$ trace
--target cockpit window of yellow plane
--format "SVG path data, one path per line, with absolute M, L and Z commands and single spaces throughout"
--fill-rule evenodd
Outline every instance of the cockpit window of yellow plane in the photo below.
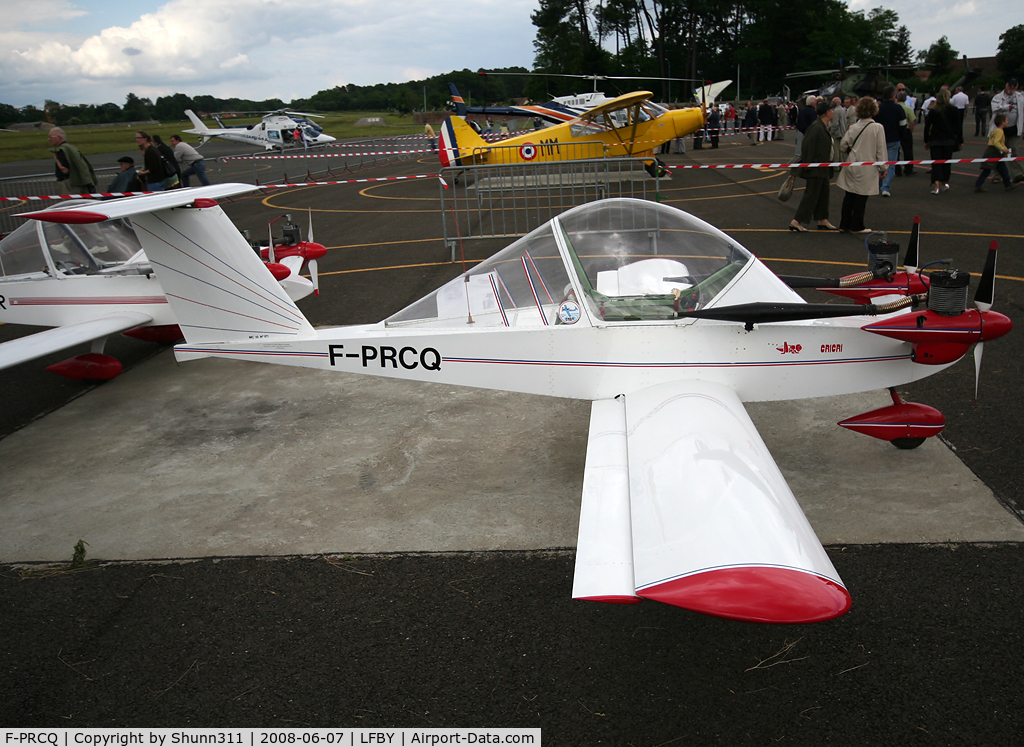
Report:
M 580 120 L 570 125 L 570 130 L 571 136 L 575 138 L 586 137 L 593 137 L 608 132 L 608 128 L 601 126 L 589 121 Z

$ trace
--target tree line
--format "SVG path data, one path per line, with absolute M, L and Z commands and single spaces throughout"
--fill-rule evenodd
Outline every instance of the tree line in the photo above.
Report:
M 612 75 L 642 75 L 698 81 L 733 79 L 744 97 L 772 95 L 781 91 L 788 73 L 838 68 L 855 63 L 861 67 L 904 66 L 916 89 L 928 91 L 957 78 L 963 69 L 959 54 L 944 36 L 925 49 L 913 50 L 909 31 L 895 11 L 879 7 L 866 11 L 852 11 L 842 0 L 541 0 L 531 19 L 537 28 L 535 70 Z M 1024 74 L 1024 25 L 1011 28 L 999 38 L 997 65 L 1005 78 Z M 666 102 L 678 99 L 674 94 L 682 84 L 664 81 L 656 90 Z M 925 84 L 912 77 L 913 68 L 920 66 L 931 71 L 931 79 Z M 733 99 L 736 85 L 724 95 Z
M 20 109 L 0 102 L 0 127 L 19 122 L 46 121 L 58 126 L 156 120 L 181 120 L 186 108 L 202 113 L 268 111 L 283 108 L 316 111 L 439 111 L 450 107 L 449 81 L 471 105 L 505 104 L 524 97 L 543 102 L 552 96 L 584 92 L 592 86 L 583 76 L 629 76 L 629 81 L 600 81 L 600 88 L 610 95 L 648 87 L 664 102 L 688 101 L 693 84 L 656 78 L 682 78 L 690 81 L 736 79 L 744 99 L 781 93 L 787 73 L 836 68 L 854 63 L 860 66 L 906 65 L 905 79 L 914 91 L 930 92 L 955 81 L 963 71 L 960 56 L 944 36 L 923 50 L 912 50 L 909 32 L 892 9 L 853 11 L 841 0 L 676 0 L 539 0 L 539 7 L 531 16 L 536 32 L 534 70 L 507 68 L 483 74 L 465 69 L 421 80 L 368 86 L 342 85 L 286 103 L 279 99 L 252 100 L 177 93 L 152 100 L 129 93 L 124 104 L 69 105 L 47 100 L 42 110 L 30 105 Z M 1001 87 L 1005 77 L 1024 79 L 1024 24 L 1012 27 L 999 36 L 996 59 L 1001 78 L 975 81 L 989 87 Z M 925 84 L 912 77 L 913 66 L 924 65 L 932 74 Z M 796 79 L 795 88 L 810 87 L 814 79 Z M 736 83 L 722 98 L 736 99 Z
M 0 125 L 5 126 L 12 123 L 45 121 L 57 126 L 100 124 L 157 120 L 179 120 L 184 118 L 184 109 L 207 112 L 254 112 L 278 109 L 287 106 L 279 99 L 257 101 L 235 98 L 224 99 L 206 95 L 191 97 L 181 93 L 160 97 L 155 101 L 129 93 L 123 106 L 114 103 L 70 105 L 46 99 L 43 109 L 30 105 L 19 109 L 8 104 L 0 103 Z

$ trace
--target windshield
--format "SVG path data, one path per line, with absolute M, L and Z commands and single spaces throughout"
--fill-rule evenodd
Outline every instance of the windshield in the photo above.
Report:
M 6 277 L 45 272 L 48 267 L 39 240 L 36 221 L 29 221 L 19 227 L 0 243 L 0 275 Z
M 121 219 L 99 223 L 70 225 L 50 223 L 43 224 L 47 247 L 56 268 L 67 274 L 94 274 L 111 270 L 126 262 L 142 249 L 134 231 Z
M 657 203 L 632 199 L 613 199 L 589 203 L 562 214 L 424 298 L 384 321 L 386 326 L 421 325 L 441 326 L 480 325 L 527 327 L 577 323 L 584 304 L 595 323 L 671 320 L 680 312 L 705 306 L 721 294 L 753 257 L 722 232 L 683 211 Z
M 674 318 L 677 313 L 706 306 L 724 290 L 751 258 L 747 251 L 719 230 L 685 212 L 656 203 L 624 199 L 600 201 L 569 212 L 556 219 L 562 230 L 568 255 L 574 267 L 593 317 L 608 321 L 630 321 Z

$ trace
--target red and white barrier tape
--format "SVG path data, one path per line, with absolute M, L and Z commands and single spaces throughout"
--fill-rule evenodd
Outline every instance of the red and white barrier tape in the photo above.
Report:
M 783 169 L 858 166 L 919 165 L 972 163 L 976 164 L 1005 162 L 1024 161 L 1024 157 L 1006 158 L 944 159 L 901 161 L 832 162 L 737 164 L 711 164 L 667 166 L 666 169 L 695 170 L 720 169 Z M 439 179 L 447 189 L 447 184 L 437 173 L 416 175 L 340 180 L 257 185 L 262 189 L 270 189 L 395 181 L 422 179 L 426 178 Z M 6 197 L 0 197 L 0 201 L 15 202 L 75 199 L 82 198 L 111 198 L 153 194 L 158 194 L 153 192 L 126 192 L 122 193 L 101 193 Z
M 269 189 L 363 183 L 408 180 L 428 178 L 436 179 L 441 178 L 436 174 L 416 175 L 357 179 L 345 180 L 257 185 L 261 189 Z M 0 197 L 0 201 L 14 202 L 56 200 L 87 198 L 111 198 L 155 194 L 160 192 L 125 192 L 123 193 L 97 193 L 9 197 Z
M 888 161 L 842 162 L 801 163 L 703 164 L 664 166 L 670 170 L 674 169 L 687 170 L 716 169 L 784 169 L 830 167 L 863 166 L 918 165 L 976 163 L 974 164 L 1022 161 L 1024 157 L 1004 158 L 944 159 Z
M 381 151 L 371 152 L 349 153 L 315 154 L 283 155 L 226 156 L 218 159 L 222 161 L 245 160 L 284 160 L 318 158 L 336 158 L 362 156 L 397 155 L 425 153 L 434 153 L 435 151 L 428 149 L 412 150 Z

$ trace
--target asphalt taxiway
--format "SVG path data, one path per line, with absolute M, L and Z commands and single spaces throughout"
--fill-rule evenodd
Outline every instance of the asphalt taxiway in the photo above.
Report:
M 940 408 L 948 419 L 945 436 L 907 453 L 835 426 L 836 420 L 887 403 L 884 391 L 843 398 L 748 406 L 752 417 L 854 596 L 854 611 L 832 624 L 786 628 L 739 625 L 644 603 L 628 610 L 568 601 L 589 409 L 587 403 L 210 360 L 177 365 L 167 349 L 133 341 L 124 350 L 130 370 L 102 387 L 61 381 L 33 361 L 0 373 L 4 438 L 0 442 L 0 543 L 9 645 L 4 653 L 18 694 L 0 714 L 7 724 L 49 724 L 66 712 L 85 725 L 160 724 L 540 725 L 554 744 L 764 743 L 768 738 L 818 744 L 860 727 L 864 743 L 998 741 L 1023 729 L 1021 694 L 1008 688 L 1023 668 L 1018 574 L 1024 559 L 1022 401 L 1016 394 L 1024 337 L 1013 333 L 987 346 L 977 402 L 970 360 L 904 390 L 908 397 Z M 331 250 L 320 264 L 322 295 L 299 303 L 314 325 L 378 322 L 459 273 L 443 243 L 436 181 L 421 179 L 276 190 L 225 206 L 240 228 L 261 232 L 280 213 L 312 211 L 317 239 Z M 1024 284 L 1022 192 L 973 194 L 974 168 L 955 166 L 951 191 L 932 197 L 925 174 L 896 179 L 892 197 L 869 199 L 868 223 L 905 243 L 915 214 L 923 221 L 922 262 L 949 257 L 962 269 L 979 272 L 992 239 L 1001 246 L 995 308 L 1019 322 Z M 675 170 L 660 198 L 717 225 L 781 273 L 838 276 L 865 265 L 863 239 L 844 234 L 786 231 L 801 191 L 785 204 L 775 198 L 784 170 Z M 792 143 L 728 143 L 666 158 L 669 165 L 787 161 Z M 18 570 L 26 563 L 66 560 L 77 540 L 87 541 L 88 557 L 116 562 L 86 573 L 43 580 Z M 437 167 L 428 157 L 377 168 L 361 176 L 416 175 Z M 490 255 L 504 240 L 466 243 L 468 261 Z M 188 561 L 155 567 L 137 560 Z M 33 666 L 47 686 L 29 684 Z M 833 187 L 833 222 L 842 194 Z

